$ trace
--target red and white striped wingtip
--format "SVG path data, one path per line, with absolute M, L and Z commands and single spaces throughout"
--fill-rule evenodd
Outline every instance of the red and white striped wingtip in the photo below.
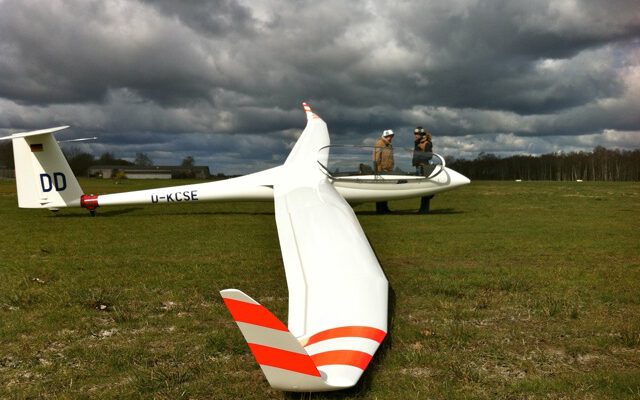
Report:
M 314 113 L 311 108 L 309 104 L 305 102 L 303 102 L 302 105 L 307 117 L 307 120 L 316 119 L 320 117 Z
M 257 302 L 239 290 L 233 289 L 228 289 L 220 292 L 227 307 L 242 333 L 256 361 L 260 366 L 269 383 L 273 388 L 286 391 L 324 391 L 334 389 L 325 382 L 313 361 L 298 341 L 278 318 Z
M 297 339 L 280 320 L 263 306 L 239 290 L 228 289 L 220 292 L 226 305 L 246 340 L 253 355 L 270 384 L 273 388 L 288 391 L 323 391 L 343 389 L 355 385 L 387 333 L 383 330 L 366 326 L 345 326 L 328 329 L 303 338 Z

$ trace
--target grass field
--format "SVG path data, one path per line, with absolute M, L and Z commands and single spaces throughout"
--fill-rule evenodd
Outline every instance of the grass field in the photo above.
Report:
M 271 203 L 210 203 L 98 209 L 97 218 L 90 218 L 84 209 L 63 210 L 56 215 L 44 210 L 18 210 L 14 182 L 0 180 L 0 398 L 187 398 L 300 399 L 640 399 L 640 183 L 478 182 L 434 198 L 430 216 L 414 215 L 419 199 L 390 203 L 395 215 L 375 216 L 371 203 L 355 207 L 358 217 L 385 271 L 391 287 L 390 333 L 358 386 L 352 390 L 327 394 L 284 394 L 270 389 L 217 293 L 224 288 L 240 288 L 286 320 L 287 293 Z M 88 194 L 125 191 L 164 185 L 168 182 L 151 182 L 85 180 L 80 183 Z

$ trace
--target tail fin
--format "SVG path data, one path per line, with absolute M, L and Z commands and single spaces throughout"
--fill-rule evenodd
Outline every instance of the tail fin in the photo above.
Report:
M 271 386 L 277 390 L 304 392 L 311 391 L 324 391 L 340 389 L 326 383 L 314 362 L 303 347 L 283 323 L 263 306 L 239 290 L 233 289 L 228 289 L 220 292 L 226 305 L 246 340 L 253 355 Z
M 13 144 L 18 202 L 20 208 L 45 208 L 54 209 L 72 206 L 80 206 L 80 199 L 82 195 L 82 190 L 52 133 L 68 128 L 68 125 L 54 128 L 15 134 L 0 139 L 5 140 L 11 139 Z

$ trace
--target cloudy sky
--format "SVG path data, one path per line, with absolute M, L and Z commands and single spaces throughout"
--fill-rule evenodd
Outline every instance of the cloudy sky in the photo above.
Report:
M 306 123 L 300 104 L 306 99 L 328 124 L 334 143 L 371 144 L 384 128 L 396 130 L 396 146 L 412 146 L 412 128 L 421 124 L 434 134 L 434 151 L 447 156 L 473 158 L 483 151 L 500 155 L 547 153 L 557 151 L 592 150 L 596 145 L 624 149 L 640 148 L 640 5 L 637 0 L 486 0 L 382 1 L 176 0 L 0 0 L 0 134 L 68 124 L 74 128 L 59 139 L 98 135 L 99 141 L 74 145 L 98 155 L 106 151 L 131 160 L 137 151 L 147 153 L 157 165 L 178 163 L 189 154 L 201 165 L 209 165 L 213 172 L 244 173 L 279 164 Z

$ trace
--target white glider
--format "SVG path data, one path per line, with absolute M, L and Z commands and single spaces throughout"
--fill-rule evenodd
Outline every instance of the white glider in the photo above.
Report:
M 304 392 L 336 390 L 355 386 L 387 333 L 388 282 L 348 202 L 381 201 L 430 195 L 470 183 L 467 178 L 445 166 L 442 158 L 434 154 L 440 161 L 427 177 L 398 171 L 382 176 L 367 172 L 370 168 L 352 174 L 338 171 L 330 160 L 330 153 L 341 151 L 331 147 L 326 123 L 304 103 L 307 125 L 284 164 L 261 172 L 223 181 L 103 195 L 84 195 L 52 134 L 67 126 L 16 134 L 0 139 L 13 141 L 19 207 L 56 209 L 64 207 L 85 207 L 94 214 L 98 206 L 240 200 L 274 200 L 275 216 L 289 293 L 288 327 L 251 297 L 236 289 L 221 290 L 221 295 L 271 386 L 279 390 Z

